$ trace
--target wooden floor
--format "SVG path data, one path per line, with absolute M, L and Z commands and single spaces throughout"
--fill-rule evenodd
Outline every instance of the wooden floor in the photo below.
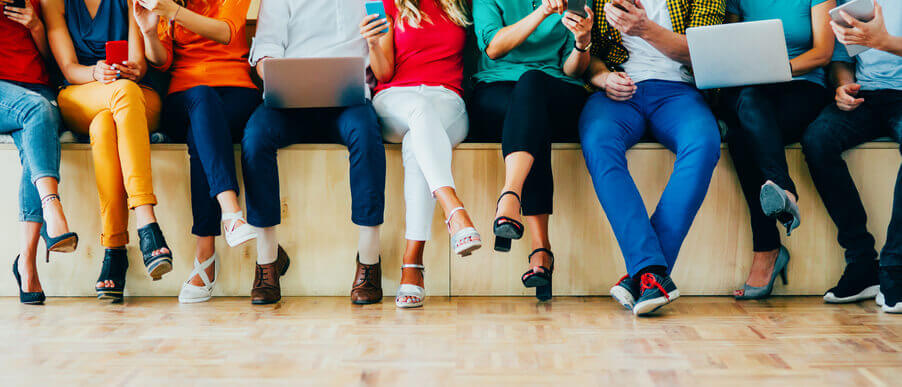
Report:
M 736 302 L 726 297 L 683 297 L 657 318 L 636 319 L 606 297 L 562 297 L 541 305 L 527 297 L 430 297 L 425 309 L 397 310 L 389 298 L 377 305 L 353 306 L 343 297 L 312 298 L 286 298 L 280 305 L 253 307 L 246 298 L 218 298 L 206 304 L 180 305 L 172 298 L 131 298 L 122 306 L 105 305 L 89 298 L 52 298 L 45 307 L 20 306 L 15 298 L 0 298 L 0 385 L 242 385 L 297 384 L 320 385 L 614 385 L 787 385 L 892 385 L 902 378 L 902 317 L 880 313 L 873 302 L 829 307 L 816 297 L 784 297 L 762 302 Z

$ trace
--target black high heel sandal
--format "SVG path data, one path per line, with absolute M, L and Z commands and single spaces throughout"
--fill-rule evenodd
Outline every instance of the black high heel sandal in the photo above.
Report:
M 543 266 L 536 266 L 544 271 L 536 273 L 532 267 L 520 277 L 525 287 L 529 288 L 533 287 L 536 288 L 536 297 L 541 301 L 546 301 L 552 298 L 552 279 L 554 268 L 554 256 L 550 249 L 540 248 L 533 251 L 528 257 L 528 261 L 531 261 L 532 256 L 540 252 L 545 252 L 550 256 L 551 260 L 550 268 Z
M 40 234 L 45 243 L 46 249 L 45 260 L 49 263 L 49 252 L 71 253 L 76 250 L 78 243 L 78 236 L 75 232 L 70 232 L 54 237 L 50 237 L 46 229 L 46 223 L 43 223 L 40 230 Z M 50 194 L 41 198 L 42 208 L 54 200 L 59 201 L 59 196 L 56 194 Z
M 143 261 L 151 278 L 155 281 L 160 280 L 162 276 L 172 270 L 172 256 L 171 251 L 166 242 L 158 223 L 155 222 L 138 229 L 140 243 L 140 247 L 143 257 Z M 154 255 L 154 253 L 165 248 L 167 252 Z
M 46 298 L 44 292 L 27 292 L 23 291 L 21 278 L 18 269 L 18 263 L 20 256 L 17 255 L 14 261 L 12 268 L 13 273 L 18 285 L 18 288 L 20 303 L 28 305 L 42 305 Z
M 509 217 L 503 216 L 498 216 L 493 223 L 493 232 L 496 237 L 495 240 L 494 250 L 501 252 L 509 252 L 511 249 L 511 240 L 518 240 L 522 238 L 524 231 L 524 227 L 522 223 Z M 496 204 L 496 212 L 501 200 L 507 195 L 513 195 L 521 203 L 520 195 L 512 191 L 505 191 L 500 196 Z
M 127 270 L 129 265 L 127 255 L 127 250 L 123 248 L 121 249 L 106 249 L 101 272 L 97 281 L 102 284 L 106 281 L 112 281 L 115 286 L 109 287 L 103 286 L 94 288 L 98 294 L 97 298 L 101 300 L 109 300 L 113 303 L 119 303 L 123 301 Z

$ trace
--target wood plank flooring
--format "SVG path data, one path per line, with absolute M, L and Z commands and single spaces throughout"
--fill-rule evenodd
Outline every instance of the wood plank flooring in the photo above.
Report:
M 902 373 L 902 316 L 883 314 L 873 302 L 836 306 L 824 305 L 819 297 L 786 297 L 760 302 L 738 302 L 726 297 L 683 297 L 656 318 L 637 319 L 607 297 L 560 297 L 547 304 L 524 297 L 430 297 L 421 310 L 397 310 L 389 297 L 378 305 L 352 306 L 345 297 L 285 298 L 280 305 L 252 307 L 247 298 L 217 298 L 206 304 L 179 305 L 174 298 L 131 298 L 122 306 L 105 305 L 89 298 L 53 298 L 43 307 L 18 305 L 16 298 L 0 298 L 0 385 L 91 385 L 96 386 L 169 385 L 524 385 L 787 385 L 898 386 Z

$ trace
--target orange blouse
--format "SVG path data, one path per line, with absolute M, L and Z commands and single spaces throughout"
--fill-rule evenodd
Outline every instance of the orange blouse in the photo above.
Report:
M 223 45 L 194 33 L 180 25 L 161 18 L 158 28 L 158 34 L 164 46 L 169 54 L 165 63 L 157 68 L 163 71 L 169 70 L 171 77 L 169 94 L 178 92 L 202 85 L 214 87 L 238 87 L 257 88 L 251 78 L 248 60 L 249 47 L 246 36 L 246 17 L 251 0 L 189 0 L 187 9 L 204 16 L 227 22 L 231 32 L 231 39 L 229 45 Z

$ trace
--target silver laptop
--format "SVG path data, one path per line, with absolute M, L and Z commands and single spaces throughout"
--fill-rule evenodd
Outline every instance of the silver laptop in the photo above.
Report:
M 291 58 L 269 59 L 263 61 L 264 102 L 267 107 L 276 108 L 310 108 L 341 107 L 361 104 L 366 101 L 366 79 L 365 60 L 361 57 L 337 57 L 333 58 Z
M 791 81 L 792 77 L 782 22 L 778 20 L 760 21 L 691 28 L 686 32 L 696 84 L 699 89 L 706 89 L 786 82 Z

